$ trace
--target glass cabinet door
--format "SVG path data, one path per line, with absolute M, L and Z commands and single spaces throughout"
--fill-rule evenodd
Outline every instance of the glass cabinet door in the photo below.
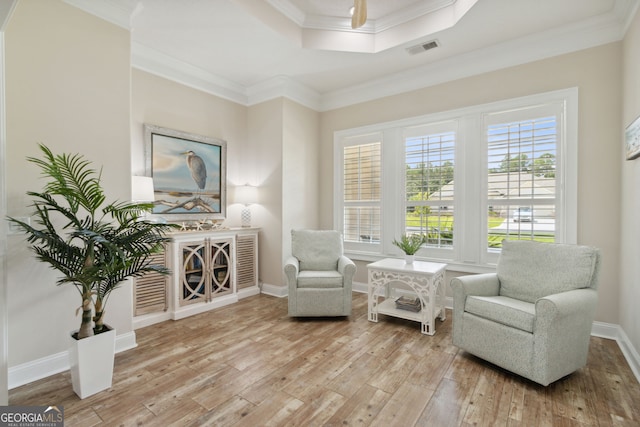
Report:
M 212 298 L 232 292 L 231 268 L 231 241 L 211 241 L 210 244 L 211 264 L 210 290 Z
M 182 264 L 181 273 L 180 300 L 180 304 L 183 305 L 207 300 L 207 287 L 204 285 L 207 283 L 206 270 L 207 262 L 206 247 L 204 243 L 198 244 L 181 244 L 180 248 Z
M 233 239 L 214 240 L 207 238 L 199 242 L 180 243 L 180 259 L 181 263 L 179 304 L 182 306 L 200 302 L 209 302 L 214 298 L 233 292 L 232 267 L 232 245 Z

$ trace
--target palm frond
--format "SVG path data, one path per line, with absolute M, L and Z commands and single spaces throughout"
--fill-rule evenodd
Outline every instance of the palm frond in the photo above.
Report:
M 139 220 L 144 212 L 150 212 L 153 208 L 153 203 L 122 202 L 110 204 L 103 209 L 104 215 L 111 215 L 120 225 L 128 225 Z
M 46 193 L 63 197 L 69 205 L 69 209 L 74 212 L 78 212 L 78 206 L 82 207 L 93 216 L 98 208 L 104 203 L 105 196 L 100 183 L 100 175 L 90 167 L 90 162 L 78 154 L 70 154 L 54 155 L 44 144 L 38 145 L 45 155 L 44 159 L 29 157 L 29 161 L 39 166 L 42 170 L 42 175 L 52 178 L 44 187 Z
M 32 206 L 36 209 L 36 218 L 40 224 L 49 228 L 54 227 L 50 219 L 49 212 L 55 212 L 64 216 L 68 222 L 61 227 L 64 229 L 72 227 L 80 227 L 81 225 L 77 216 L 77 211 L 70 207 L 62 206 L 50 193 L 43 193 L 27 192 L 28 195 L 40 200 L 35 200 Z
M 27 159 L 40 167 L 42 176 L 50 178 L 42 192 L 27 192 L 33 199 L 34 214 L 35 219 L 32 225 L 14 218 L 8 218 L 27 234 L 27 239 L 38 259 L 61 273 L 61 277 L 57 280 L 57 285 L 72 284 L 77 288 L 85 304 L 88 295 L 97 301 L 102 312 L 110 294 L 128 277 L 138 277 L 152 271 L 169 273 L 164 266 L 152 265 L 151 255 L 161 250 L 163 244 L 172 240 L 164 235 L 173 225 L 152 223 L 140 220 L 140 214 L 153 208 L 151 204 L 123 202 L 113 203 L 104 206 L 105 196 L 100 182 L 101 174 L 92 169 L 90 162 L 77 154 L 54 155 L 45 145 L 39 145 L 45 157 Z M 62 218 L 54 218 L 54 214 Z

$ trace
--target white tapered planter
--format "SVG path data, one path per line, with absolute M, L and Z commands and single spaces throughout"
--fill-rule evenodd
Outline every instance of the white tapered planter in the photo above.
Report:
M 111 330 L 90 337 L 79 340 L 73 339 L 73 334 L 78 331 L 73 331 L 70 337 L 71 343 L 69 351 L 70 363 L 70 367 L 73 389 L 78 396 L 83 399 L 111 387 L 112 383 L 115 349 L 115 341 L 116 333 L 115 329 L 107 326 Z

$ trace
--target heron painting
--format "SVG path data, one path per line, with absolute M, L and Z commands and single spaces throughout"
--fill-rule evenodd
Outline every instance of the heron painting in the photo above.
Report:
M 151 125 L 145 125 L 147 172 L 154 179 L 155 205 L 153 213 L 164 217 L 169 220 L 177 220 L 224 219 L 226 210 L 226 142 L 222 140 L 173 130 Z
M 186 159 L 188 167 L 191 172 L 191 176 L 201 190 L 205 188 L 207 176 L 206 165 L 203 159 L 190 150 L 184 153 L 186 155 Z

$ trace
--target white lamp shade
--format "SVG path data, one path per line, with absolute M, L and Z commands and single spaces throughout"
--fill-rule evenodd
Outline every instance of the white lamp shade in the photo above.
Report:
M 154 191 L 153 180 L 151 177 L 139 176 L 132 176 L 132 201 L 137 202 L 151 202 L 155 200 Z
M 257 187 L 252 186 L 248 185 L 239 186 L 235 187 L 235 202 L 246 205 L 252 204 L 257 202 L 258 194 Z

